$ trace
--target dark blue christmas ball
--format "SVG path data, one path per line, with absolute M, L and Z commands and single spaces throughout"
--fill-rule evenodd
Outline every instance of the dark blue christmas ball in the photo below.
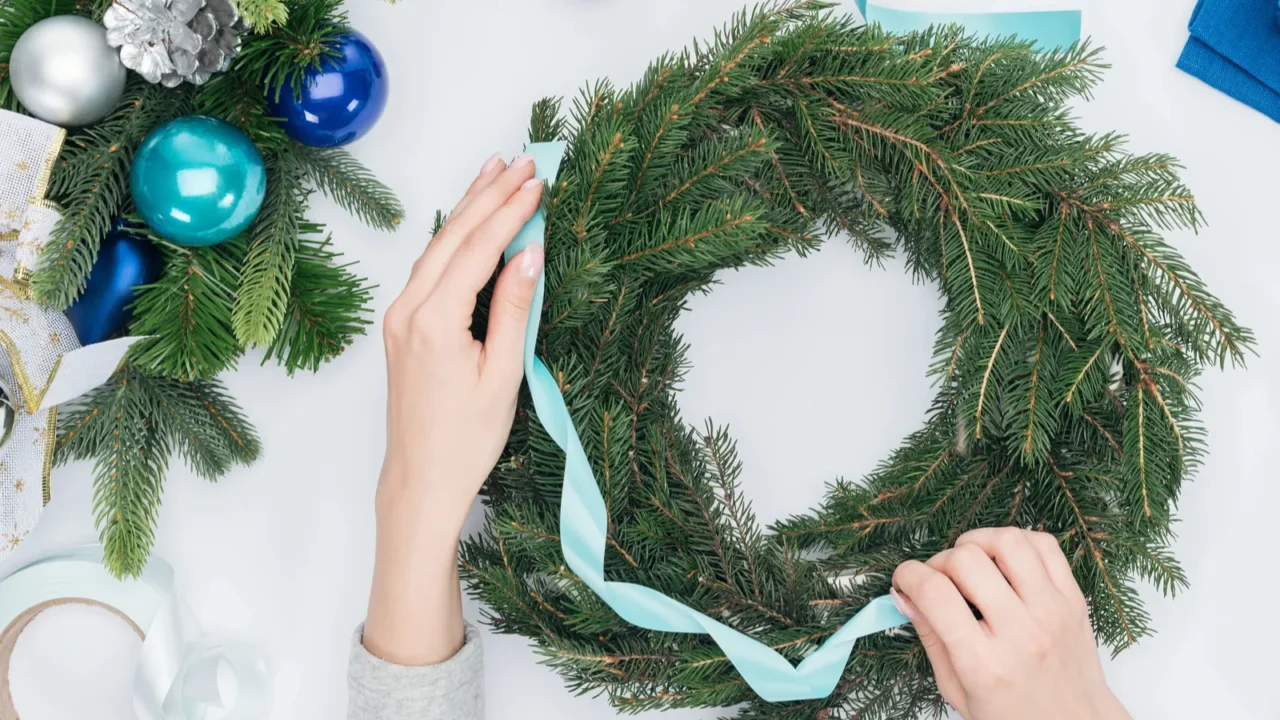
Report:
M 282 120 L 284 129 L 291 138 L 305 145 L 317 147 L 333 147 L 347 144 L 365 135 L 374 125 L 382 113 L 388 97 L 388 76 L 382 56 L 365 36 L 350 29 L 339 41 L 335 48 L 340 55 L 322 59 L 320 68 L 306 71 L 300 94 L 294 94 L 292 79 L 287 79 L 277 98 L 270 103 L 271 114 Z
M 159 278 L 163 268 L 163 259 L 157 249 L 147 240 L 132 234 L 125 227 L 117 226 L 102 241 L 97 258 L 90 272 L 84 292 L 65 312 L 82 346 L 98 343 L 122 334 L 133 317 L 129 305 L 135 300 L 135 287 L 153 283 Z

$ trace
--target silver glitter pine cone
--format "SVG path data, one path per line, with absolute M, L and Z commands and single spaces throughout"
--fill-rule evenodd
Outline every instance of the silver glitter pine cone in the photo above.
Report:
M 248 29 L 232 0 L 115 0 L 103 17 L 109 45 L 120 48 L 121 62 L 153 83 L 159 82 L 168 87 L 175 87 L 185 81 L 197 85 L 203 85 L 212 74 L 226 70 L 240 49 L 241 35 Z

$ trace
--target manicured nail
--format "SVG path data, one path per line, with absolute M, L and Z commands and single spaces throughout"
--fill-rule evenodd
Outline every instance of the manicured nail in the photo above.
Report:
M 483 165 L 481 173 L 483 174 L 488 173 L 497 168 L 501 161 L 501 153 L 494 153 Z
M 539 178 L 531 178 L 522 184 L 522 191 L 531 190 L 538 188 L 540 189 L 543 185 L 543 180 Z
M 533 163 L 533 155 L 526 154 L 514 160 L 509 167 L 514 168 L 518 168 Z
M 519 254 L 517 262 L 517 271 L 523 278 L 535 278 L 541 271 L 544 260 L 544 250 L 542 244 L 538 242 L 534 242 Z
M 895 605 L 900 612 L 909 619 L 914 621 L 916 614 L 913 603 L 898 592 L 896 588 L 891 587 L 889 593 Z

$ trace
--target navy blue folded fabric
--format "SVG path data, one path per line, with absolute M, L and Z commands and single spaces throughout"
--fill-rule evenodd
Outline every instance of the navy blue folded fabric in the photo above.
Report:
M 1280 10 L 1276 0 L 1199 0 L 1189 24 L 1191 36 L 1178 61 L 1179 68 L 1280 122 Z

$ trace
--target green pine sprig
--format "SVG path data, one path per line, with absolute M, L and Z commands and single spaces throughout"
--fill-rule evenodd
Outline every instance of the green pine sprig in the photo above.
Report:
M 138 298 L 131 306 L 134 317 L 129 334 L 146 337 L 130 351 L 137 366 L 155 374 L 186 380 L 208 380 L 232 365 L 245 349 L 235 336 L 233 321 L 235 298 L 245 255 L 244 241 L 236 240 L 210 247 L 188 248 L 172 245 L 152 237 L 164 258 L 165 270 L 157 282 L 140 289 Z
M 141 574 L 155 541 L 154 530 L 170 454 L 176 451 L 198 475 L 213 480 L 225 474 L 232 466 L 249 464 L 260 451 L 259 440 L 241 411 L 218 382 L 189 382 L 153 376 L 126 365 L 107 383 L 73 402 L 60 413 L 56 456 L 59 462 L 94 459 L 94 512 L 107 566 L 119 578 Z
M 404 218 L 404 208 L 393 192 L 347 151 L 341 148 L 318 148 L 296 145 L 291 148 L 292 158 L 305 169 L 307 179 L 315 188 L 370 227 L 393 232 Z
M 320 226 L 313 226 L 313 230 L 300 237 L 295 253 L 295 264 L 282 326 L 267 350 L 265 358 L 281 363 L 290 375 L 300 369 L 317 371 L 320 365 L 338 356 L 364 333 L 370 322 L 367 318 L 372 297 L 371 288 L 365 280 L 352 273 L 349 264 L 338 264 L 341 255 L 332 250 L 329 237 L 319 237 Z
M 247 254 L 239 279 L 239 289 L 234 301 L 232 323 L 236 339 L 244 346 L 266 346 L 275 338 L 283 321 L 289 297 L 297 247 L 304 234 L 316 232 L 318 228 L 305 220 L 309 192 L 304 184 L 304 170 L 293 158 L 291 153 L 284 153 L 272 157 L 268 163 L 268 186 L 263 208 L 247 234 Z
M 285 83 L 290 83 L 295 93 L 300 93 L 306 70 L 320 68 L 323 59 L 336 57 L 335 43 L 349 30 L 347 15 L 341 8 L 342 0 L 297 0 L 289 5 L 287 16 L 268 33 L 249 35 L 229 71 L 260 83 L 267 98 L 276 98 Z M 272 5 L 279 0 L 253 0 Z M 255 29 L 261 30 L 266 25 L 256 25 Z

